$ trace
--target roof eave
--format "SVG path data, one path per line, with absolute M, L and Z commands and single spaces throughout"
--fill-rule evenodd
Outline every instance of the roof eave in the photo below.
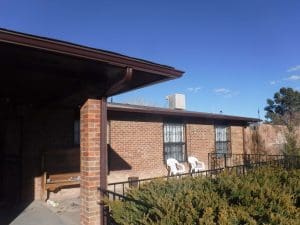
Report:
M 36 36 L 21 33 L 2 29 L 0 29 L 0 42 L 4 42 L 48 51 L 56 53 L 88 59 L 98 61 L 105 62 L 109 64 L 121 67 L 130 67 L 135 70 L 144 71 L 150 73 L 158 74 L 167 77 L 171 79 L 181 77 L 184 71 L 178 70 L 172 67 L 161 65 L 138 59 L 97 49 L 91 48 L 70 43 Z
M 212 114 L 196 112 L 183 111 L 175 110 L 173 111 L 161 109 L 156 109 L 153 107 L 149 107 L 149 109 L 133 108 L 125 108 L 112 106 L 108 105 L 108 111 L 126 112 L 133 113 L 153 114 L 165 116 L 179 116 L 193 118 L 202 118 L 218 120 L 222 120 L 239 121 L 252 123 L 256 122 L 260 122 L 261 120 L 253 118 L 235 116 L 223 115 Z

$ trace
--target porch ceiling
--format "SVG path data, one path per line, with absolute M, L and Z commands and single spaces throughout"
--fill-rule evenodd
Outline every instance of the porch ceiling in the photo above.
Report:
M 183 72 L 170 67 L 101 50 L 86 47 L 51 39 L 0 29 L 0 103 L 9 101 L 18 104 L 29 104 L 41 106 L 50 104 L 79 105 L 83 103 L 87 98 L 93 98 L 106 97 L 124 92 L 162 81 L 176 78 L 181 76 Z M 130 76 L 125 76 L 130 71 Z

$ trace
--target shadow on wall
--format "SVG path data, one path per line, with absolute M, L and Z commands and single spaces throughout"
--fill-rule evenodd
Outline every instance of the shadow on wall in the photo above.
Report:
M 63 147 L 65 148 L 61 148 L 51 149 L 42 153 L 42 172 L 46 172 L 51 175 L 52 174 L 76 173 L 80 174 L 80 147 Z
M 3 114 L 1 114 L 0 127 L 0 225 L 5 224 L 9 224 L 33 201 L 34 191 L 34 178 L 30 179 L 27 179 L 26 183 L 30 185 L 27 191 L 26 200 L 22 195 L 25 188 L 23 178 L 23 166 L 27 166 L 23 162 L 23 135 L 24 131 L 23 122 L 23 118 L 20 116 L 10 112 L 4 114 L 4 109 L 1 109 Z
M 108 153 L 108 167 L 109 171 L 113 171 L 128 170 L 132 169 L 132 166 L 125 161 L 108 143 L 107 147 Z
M 50 174 L 57 174 L 80 173 L 80 152 L 79 147 L 74 147 L 73 138 L 73 117 L 74 111 L 70 110 L 66 111 L 39 111 L 31 110 L 26 113 L 21 114 L 12 109 L 2 108 L 0 104 L 0 201 L 0 225 L 5 224 L 9 224 L 36 198 L 37 200 L 42 193 L 41 187 L 43 172 Z

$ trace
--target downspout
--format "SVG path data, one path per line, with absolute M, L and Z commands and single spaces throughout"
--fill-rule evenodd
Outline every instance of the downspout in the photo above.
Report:
M 131 67 L 127 67 L 124 75 L 122 79 L 115 83 L 106 91 L 105 95 L 108 96 L 109 96 L 117 91 L 122 89 L 122 88 L 127 82 L 131 81 L 133 73 L 133 69 Z M 106 159 L 107 164 L 106 166 L 107 176 L 109 173 L 109 167 L 110 163 L 108 157 L 108 152 L 107 147 L 109 146 L 106 146 L 106 152 L 107 152 L 105 157 Z M 109 124 L 109 140 L 110 142 L 110 132 L 111 134 L 110 127 L 110 120 L 109 122 L 106 115 L 106 121 L 105 130 L 107 133 L 107 124 Z M 106 113 L 107 115 L 107 106 L 105 106 Z M 107 105 L 107 98 L 105 101 L 105 105 Z M 107 143 L 109 144 L 111 143 Z M 107 139 L 106 140 L 107 142 Z
M 108 119 L 108 116 L 107 118 L 107 175 L 109 175 L 110 174 L 111 162 L 110 163 L 111 157 L 111 120 Z
M 132 78 L 133 69 L 128 67 L 127 66 L 125 74 L 122 79 L 112 85 L 105 93 L 106 97 L 102 97 L 101 100 L 101 110 L 100 119 L 101 123 L 100 132 L 101 137 L 100 150 L 100 190 L 102 189 L 103 190 L 107 189 L 107 185 L 108 165 L 108 161 L 107 140 L 107 124 L 108 120 L 107 115 L 107 96 L 109 96 L 114 93 L 123 88 L 126 83 L 127 82 L 131 80 Z M 100 224 L 103 225 L 107 223 L 106 219 L 103 214 L 104 210 L 102 203 L 100 206 Z M 100 196 L 101 202 L 104 197 L 103 193 L 101 191 Z
M 112 85 L 105 93 L 106 97 L 101 99 L 101 119 L 102 123 L 101 128 L 101 134 L 107 134 L 107 125 L 109 122 L 107 116 L 107 96 L 109 96 L 117 91 L 122 89 L 127 82 L 131 81 L 133 72 L 133 70 L 131 67 L 127 67 L 124 75 L 121 80 L 120 80 Z M 103 177 L 108 175 L 109 171 L 108 153 L 107 146 L 107 136 L 103 135 L 101 140 L 102 140 L 101 146 L 102 154 L 103 154 L 101 158 L 103 165 L 107 164 L 106 165 L 105 170 L 106 172 L 102 174 Z M 106 181 L 101 182 L 104 183 L 104 187 L 106 188 Z M 109 134 L 110 136 L 110 132 L 109 130 Z M 104 145 L 104 141 L 105 139 L 105 143 Z
M 109 96 L 118 91 L 122 89 L 126 84 L 128 82 L 132 80 L 133 70 L 131 67 L 127 67 L 124 75 L 122 79 L 113 84 L 106 92 L 106 96 Z

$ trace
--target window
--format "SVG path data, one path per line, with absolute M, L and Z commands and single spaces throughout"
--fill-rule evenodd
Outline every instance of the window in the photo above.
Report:
M 185 147 L 185 128 L 184 124 L 176 123 L 167 123 L 165 124 L 164 125 L 164 157 L 165 161 L 169 158 L 174 158 L 180 162 L 182 162 L 186 160 Z
M 80 122 L 79 120 L 75 120 L 74 123 L 74 145 L 79 145 L 80 143 Z
M 223 153 L 221 154 L 227 153 L 225 154 L 231 153 L 230 144 L 231 146 L 230 139 L 230 128 L 227 126 L 216 126 L 215 129 L 215 143 L 216 153 Z

